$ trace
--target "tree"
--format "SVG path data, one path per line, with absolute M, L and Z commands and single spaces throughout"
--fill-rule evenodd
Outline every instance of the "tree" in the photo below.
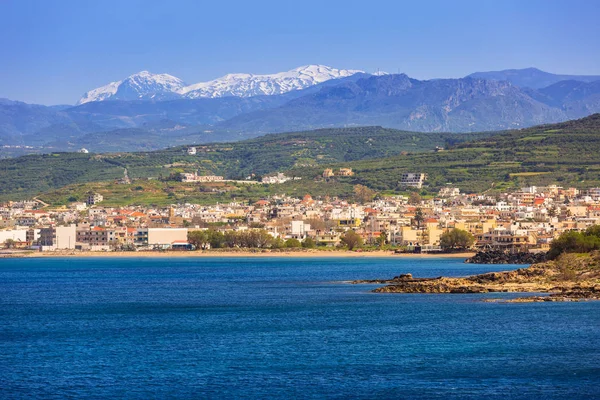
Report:
M 110 248 L 114 251 L 121 250 L 123 246 L 119 240 L 114 239 L 109 242 L 109 244 Z
M 600 225 L 593 225 L 586 229 L 585 234 L 585 235 L 590 236 L 595 236 L 599 238 L 600 238 Z
M 418 228 L 422 227 L 421 226 L 421 224 L 424 220 L 424 215 L 421 208 L 417 208 L 415 212 L 415 215 L 414 220 L 417 224 Z
M 269 247 L 273 239 L 273 238 L 267 231 L 263 230 L 253 230 L 248 233 L 248 248 L 264 248 Z
M 221 232 L 213 230 L 209 230 L 208 232 L 207 230 L 207 239 L 212 249 L 213 248 L 219 248 L 223 247 L 225 241 L 224 234 Z
M 12 239 L 6 239 L 4 243 L 4 247 L 7 249 L 14 248 L 16 245 L 16 241 Z
M 376 241 L 379 247 L 383 247 L 386 244 L 387 240 L 387 235 L 385 232 L 381 232 L 379 236 L 376 239 Z
M 236 231 L 228 231 L 224 233 L 224 244 L 229 248 L 233 248 L 237 246 L 239 246 L 239 239 Z
M 361 247 L 363 244 L 363 240 L 361 236 L 355 232 L 350 230 L 351 231 L 346 232 L 341 238 L 341 242 L 346 246 L 347 246 L 349 250 L 353 250 L 354 248 Z
M 363 185 L 358 184 L 356 185 L 355 185 L 353 189 L 354 195 L 355 200 L 359 203 L 365 203 L 371 201 L 375 196 L 376 192 Z
M 411 193 L 408 200 L 409 204 L 413 205 L 417 205 L 421 204 L 422 199 L 418 192 L 412 192 Z
M 564 232 L 557 238 L 552 241 L 548 255 L 548 259 L 554 259 L 564 253 L 585 253 L 600 249 L 600 225 L 595 225 L 590 227 L 585 232 L 570 231 Z
M 302 243 L 302 247 L 305 248 L 314 248 L 316 247 L 316 243 L 312 238 L 306 237 Z
M 301 243 L 300 242 L 298 239 L 290 238 L 285 241 L 285 247 L 288 248 L 299 248 L 301 247 Z
M 448 250 L 465 249 L 473 245 L 475 239 L 472 234 L 464 230 L 458 229 L 453 229 L 444 233 L 440 237 L 440 244 L 443 250 L 448 251 Z
M 205 249 L 207 246 L 209 241 L 208 239 L 208 235 L 206 231 L 196 230 L 194 231 L 188 231 L 188 242 L 193 245 L 198 249 Z
M 315 218 L 310 218 L 305 220 L 304 222 L 310 224 L 311 228 L 315 230 L 323 231 L 330 230 L 335 224 L 335 222 L 331 220 L 326 221 L 318 217 L 313 217 Z M 289 219 L 287 222 L 288 226 L 289 224 Z
M 285 243 L 282 238 L 278 237 L 276 238 L 274 238 L 271 243 L 271 248 L 274 249 L 280 249 L 285 247 Z

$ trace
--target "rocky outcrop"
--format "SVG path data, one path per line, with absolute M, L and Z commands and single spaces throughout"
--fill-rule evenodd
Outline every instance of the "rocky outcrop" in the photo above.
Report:
M 465 260 L 465 263 L 484 264 L 532 264 L 542 262 L 546 260 L 546 253 L 531 253 L 527 252 L 511 253 L 500 251 L 480 251 L 472 257 Z
M 565 290 L 560 290 L 555 293 L 551 293 L 546 296 L 535 296 L 521 297 L 514 299 L 507 300 L 504 302 L 517 303 L 540 302 L 574 302 L 592 300 L 600 300 L 600 287 L 585 287 L 578 286 Z
M 548 296 L 533 296 L 508 300 L 512 302 L 600 300 L 600 252 L 595 252 L 588 255 L 580 256 L 566 253 L 557 260 L 534 264 L 528 267 L 510 271 L 494 272 L 464 277 L 413 278 L 411 274 L 403 274 L 387 280 L 362 280 L 351 282 L 355 284 L 386 284 L 372 291 L 379 293 L 444 293 L 451 294 L 508 292 L 523 293 L 548 293 Z

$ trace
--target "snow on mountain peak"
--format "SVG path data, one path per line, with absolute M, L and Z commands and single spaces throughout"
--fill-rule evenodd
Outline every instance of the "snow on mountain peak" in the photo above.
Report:
M 350 76 L 357 73 L 362 73 L 365 71 L 355 70 L 342 70 L 323 65 L 306 65 L 292 70 L 283 74 L 297 73 L 299 77 L 310 77 L 319 83 L 323 82 L 330 79 L 335 79 Z
M 211 81 L 188 86 L 181 91 L 184 96 L 191 98 L 236 96 L 240 97 L 250 97 L 260 95 L 269 95 L 282 94 L 290 91 L 303 89 L 328 80 L 350 76 L 363 71 L 355 70 L 341 70 L 322 65 L 306 65 L 284 72 L 260 75 L 250 74 L 229 74 Z
M 148 71 L 143 71 L 132 75 L 124 81 L 130 80 L 139 84 L 156 84 L 163 85 L 170 90 L 178 90 L 185 86 L 185 83 L 180 79 L 168 74 L 153 74 Z
M 112 82 L 106 85 L 92 90 L 85 93 L 82 97 L 77 103 L 77 105 L 95 101 L 101 101 L 106 100 L 114 96 L 117 91 L 119 86 L 123 81 L 115 81 L 117 82 Z
M 105 86 L 89 91 L 79 100 L 78 105 L 93 101 L 116 100 L 163 100 L 179 98 L 212 98 L 229 96 L 244 97 L 250 97 L 260 95 L 273 95 L 306 88 L 326 81 L 350 76 L 364 71 L 337 69 L 323 65 L 306 65 L 288 71 L 272 74 L 259 75 L 244 73 L 237 73 L 229 74 L 211 81 L 198 83 L 188 86 L 180 79 L 168 74 L 153 74 L 148 71 L 142 71 L 132 75 L 124 80 L 111 83 Z
M 153 74 L 148 71 L 142 71 L 131 75 L 124 80 L 113 82 L 105 86 L 89 91 L 82 96 L 77 105 L 95 101 L 116 100 L 131 100 L 150 99 L 163 100 L 180 97 L 177 92 L 187 85 L 180 79 L 168 74 Z

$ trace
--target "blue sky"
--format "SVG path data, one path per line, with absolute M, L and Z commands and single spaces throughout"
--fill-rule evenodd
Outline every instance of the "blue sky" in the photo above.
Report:
M 40 104 L 73 104 L 86 91 L 143 70 L 174 75 L 189 83 L 210 80 L 230 72 L 273 73 L 308 64 L 324 64 L 339 68 L 352 68 L 373 71 L 403 72 L 414 78 L 461 77 L 472 72 L 534 66 L 549 72 L 579 74 L 600 74 L 600 1 L 583 0 L 411 1 L 247 1 L 192 1 L 112 0 L 92 1 L 0 0 L 0 97 Z

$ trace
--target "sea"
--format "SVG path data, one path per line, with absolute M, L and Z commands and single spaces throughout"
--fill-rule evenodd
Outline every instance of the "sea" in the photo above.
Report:
M 225 399 L 281 399 L 324 398 L 391 399 L 600 399 L 600 302 L 544 303 L 507 303 L 482 301 L 493 298 L 510 299 L 518 294 L 378 294 L 370 292 L 379 285 L 351 285 L 348 280 L 386 278 L 409 272 L 416 277 L 461 276 L 520 267 L 513 265 L 473 265 L 457 259 L 425 258 L 176 258 L 57 258 L 0 259 L 0 398 L 5 399 L 122 399 L 204 398 Z

